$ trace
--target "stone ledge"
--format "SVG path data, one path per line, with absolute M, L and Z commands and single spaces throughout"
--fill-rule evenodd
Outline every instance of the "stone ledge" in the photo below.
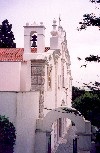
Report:
M 88 133 L 76 133 L 76 135 L 81 136 L 91 136 L 92 133 L 86 134 Z

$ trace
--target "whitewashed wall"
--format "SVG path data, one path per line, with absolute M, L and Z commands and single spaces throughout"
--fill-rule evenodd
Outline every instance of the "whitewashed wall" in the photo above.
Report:
M 15 153 L 33 153 L 34 151 L 35 135 L 36 123 L 36 119 L 38 119 L 39 113 L 39 96 L 38 92 L 18 92 L 20 93 L 14 92 L 0 92 L 0 115 L 4 115 L 9 118 L 10 121 L 13 122 L 16 128 L 17 136 L 15 149 Z
M 46 107 L 48 109 L 53 109 L 61 106 L 63 100 L 67 106 L 70 107 L 71 105 L 70 89 L 67 90 L 67 94 L 66 92 L 66 88 L 69 88 L 69 77 L 67 71 L 67 62 L 65 58 L 66 63 L 65 61 L 64 66 L 64 85 L 62 85 L 62 67 L 62 55 L 60 56 L 59 57 L 57 61 L 56 62 L 56 66 L 55 63 L 53 55 L 54 50 L 52 50 L 51 53 L 51 58 L 49 59 L 47 53 L 48 63 L 45 67 L 45 77 L 44 94 L 44 107 Z M 58 126 L 57 121 L 55 121 L 52 126 L 52 130 L 53 130 L 51 134 L 51 148 L 54 149 L 54 148 L 57 144 L 57 142 L 59 138 L 57 130 L 59 125 Z M 70 120 L 66 119 L 62 119 L 62 135 L 64 135 L 67 131 L 67 129 L 71 123 Z M 48 88 L 48 80 L 47 71 L 47 67 L 51 67 L 50 66 L 52 67 L 51 74 L 51 88 Z M 51 110 L 44 110 L 44 116 Z M 50 53 L 50 52 L 51 51 L 47 52 Z M 62 54 L 62 51 L 61 52 Z
M 0 92 L 0 115 L 6 115 L 4 116 L 9 117 L 9 120 L 14 123 L 15 127 L 16 126 L 16 122 L 17 108 L 17 100 L 16 102 L 17 98 L 17 93 L 15 92 Z
M 20 90 L 23 91 L 30 91 L 31 89 L 31 62 L 29 61 L 25 62 L 22 62 L 21 65 L 20 78 Z
M 0 62 L 0 91 L 20 91 L 20 76 L 21 62 Z
M 46 107 L 50 109 L 54 109 L 55 107 L 55 66 L 53 62 L 54 61 L 49 62 L 52 63 L 53 67 L 52 66 L 51 79 L 51 88 L 48 88 L 48 82 L 47 69 L 47 65 L 45 68 L 45 78 L 44 93 L 44 107 Z M 44 111 L 45 115 L 46 115 L 46 114 Z

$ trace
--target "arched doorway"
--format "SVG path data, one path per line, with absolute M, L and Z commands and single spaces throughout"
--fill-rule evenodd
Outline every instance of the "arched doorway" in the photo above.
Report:
M 47 141 L 50 141 L 50 137 L 52 129 L 52 125 L 54 122 L 56 120 L 63 117 L 66 118 L 70 119 L 73 123 L 74 122 L 77 129 L 78 141 L 78 152 L 90 151 L 91 143 L 91 124 L 90 122 L 85 120 L 83 116 L 76 110 L 71 108 L 68 108 L 64 106 L 57 108 L 50 111 L 49 111 L 43 119 L 38 119 L 37 122 L 36 132 L 35 149 L 35 153 L 51 153 L 48 151 L 48 147 L 51 147 L 47 145 L 50 143 Z

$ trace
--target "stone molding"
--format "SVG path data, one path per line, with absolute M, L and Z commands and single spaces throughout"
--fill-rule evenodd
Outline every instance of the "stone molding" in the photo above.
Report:
M 67 70 L 67 72 L 70 76 L 71 74 L 71 70 Z
M 79 136 L 91 136 L 91 133 L 84 133 L 76 132 L 76 135 Z
M 60 57 L 61 53 L 60 49 L 56 49 L 53 53 L 54 62 L 55 64 L 58 63 L 58 58 Z
M 61 58 L 61 62 L 64 63 L 67 61 L 63 58 Z
M 45 60 L 32 60 L 31 63 L 31 90 L 34 91 L 39 91 L 40 95 L 39 96 L 39 118 L 43 118 L 44 116 L 43 110 L 44 106 L 44 90 L 45 76 Z

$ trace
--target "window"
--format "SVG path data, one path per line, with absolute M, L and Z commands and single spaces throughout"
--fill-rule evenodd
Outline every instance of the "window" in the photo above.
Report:
M 62 62 L 62 89 L 64 86 L 64 64 Z
M 59 118 L 57 121 L 57 140 L 59 140 L 59 137 L 63 136 L 62 135 L 62 118 Z
M 49 66 L 47 68 L 47 83 L 48 89 L 51 89 L 52 81 L 51 76 L 52 78 L 51 74 L 52 76 L 51 72 L 52 74 L 52 68 L 53 67 Z
M 58 89 L 62 88 L 61 87 L 61 75 L 58 75 Z
M 63 136 L 62 135 L 62 120 L 63 119 L 59 118 L 59 137 Z

